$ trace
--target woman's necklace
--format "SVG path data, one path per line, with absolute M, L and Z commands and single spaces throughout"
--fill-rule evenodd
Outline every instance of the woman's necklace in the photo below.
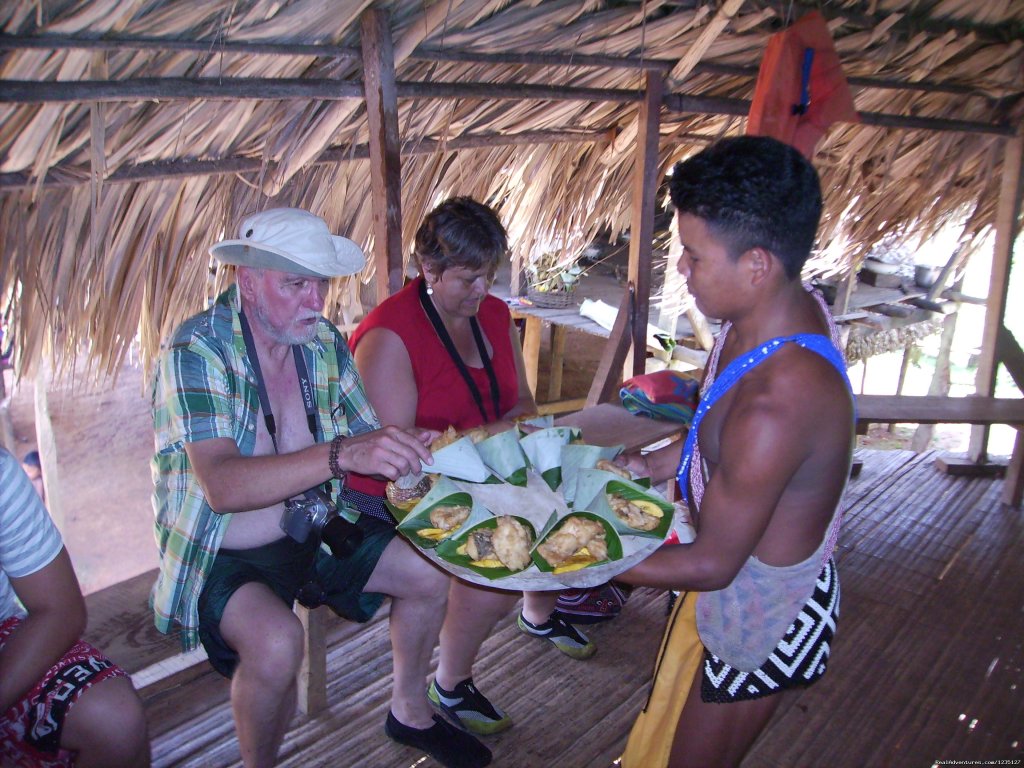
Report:
M 439 313 L 431 295 L 427 294 L 425 281 L 421 281 L 419 291 L 420 302 L 435 331 L 470 391 L 483 419 L 482 424 L 500 418 L 500 392 L 495 371 L 488 353 L 479 324 L 475 316 L 468 318 L 476 345 L 489 381 L 491 398 L 494 416 L 490 417 L 487 413 L 482 396 L 461 356 L 456 348 L 449 332 Z

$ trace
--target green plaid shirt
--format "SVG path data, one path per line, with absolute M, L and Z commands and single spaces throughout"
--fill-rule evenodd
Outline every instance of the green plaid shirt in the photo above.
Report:
M 234 286 L 220 296 L 210 309 L 191 318 L 178 327 L 159 359 L 152 394 L 155 446 L 151 467 L 155 485 L 153 500 L 156 538 L 160 552 L 160 572 L 152 593 L 156 628 L 165 633 L 173 631 L 175 622 L 181 626 L 183 651 L 198 646 L 198 599 L 232 515 L 213 512 L 192 470 L 184 447 L 187 443 L 221 437 L 233 438 L 243 455 L 253 455 L 260 407 L 254 373 L 248 359 L 240 328 L 238 290 Z M 326 320 L 321 320 L 316 338 L 303 347 L 306 366 L 314 385 L 320 424 L 319 442 L 331 440 L 336 434 L 359 434 L 379 428 L 379 421 L 368 402 L 348 347 L 338 330 Z

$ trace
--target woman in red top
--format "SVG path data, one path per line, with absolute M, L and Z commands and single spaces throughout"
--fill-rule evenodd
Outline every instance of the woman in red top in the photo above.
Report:
M 427 215 L 417 232 L 414 253 L 422 275 L 374 309 L 357 328 L 350 341 L 366 392 L 382 423 L 444 430 L 451 424 L 459 431 L 482 426 L 492 435 L 513 428 L 515 418 L 536 413 L 536 405 L 526 380 L 518 335 L 505 302 L 488 294 L 500 259 L 507 255 L 507 234 L 493 210 L 469 197 L 454 197 L 445 201 Z M 511 719 L 487 700 L 472 684 L 472 666 L 481 645 L 497 621 L 512 608 L 520 595 L 469 584 L 453 577 L 440 642 L 440 661 L 427 696 L 474 733 L 496 733 L 511 726 Z M 518 625 L 528 635 L 548 639 L 572 658 L 588 658 L 596 648 L 587 638 L 553 612 L 558 592 L 525 593 Z M 384 483 L 353 476 L 347 498 L 368 514 L 388 515 L 383 507 Z

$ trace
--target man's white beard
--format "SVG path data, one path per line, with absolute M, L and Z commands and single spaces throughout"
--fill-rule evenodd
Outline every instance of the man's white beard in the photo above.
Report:
M 317 324 L 310 325 L 307 330 L 301 333 L 292 333 L 287 330 L 276 327 L 268 320 L 268 313 L 261 298 L 255 302 L 254 317 L 268 336 L 276 343 L 288 345 L 305 344 L 313 340 L 317 333 Z

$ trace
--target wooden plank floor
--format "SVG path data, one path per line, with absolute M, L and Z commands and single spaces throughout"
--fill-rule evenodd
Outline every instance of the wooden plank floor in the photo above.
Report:
M 941 760 L 1018 760 L 1024 755 L 1024 515 L 999 504 L 1000 480 L 946 477 L 933 468 L 934 454 L 865 450 L 863 472 L 850 486 L 846 521 L 838 552 L 843 591 L 840 623 L 829 673 L 820 683 L 787 699 L 745 762 L 744 768 L 789 768 L 793 766 L 931 766 Z M 520 635 L 510 614 L 484 646 L 477 664 L 476 683 L 514 717 L 515 728 L 487 740 L 499 768 L 605 768 L 619 755 L 636 712 L 642 706 L 665 618 L 666 595 L 653 590 L 637 590 L 620 619 L 588 629 L 600 650 L 589 662 L 573 662 L 542 642 Z M 391 661 L 385 615 L 362 627 L 334 621 L 330 630 L 328 710 L 315 718 L 295 717 L 279 761 L 284 766 L 365 766 L 387 768 L 434 764 L 384 738 L 382 728 L 391 687 Z M 209 671 L 181 686 L 146 696 L 156 766 L 237 766 L 239 759 L 225 681 Z

